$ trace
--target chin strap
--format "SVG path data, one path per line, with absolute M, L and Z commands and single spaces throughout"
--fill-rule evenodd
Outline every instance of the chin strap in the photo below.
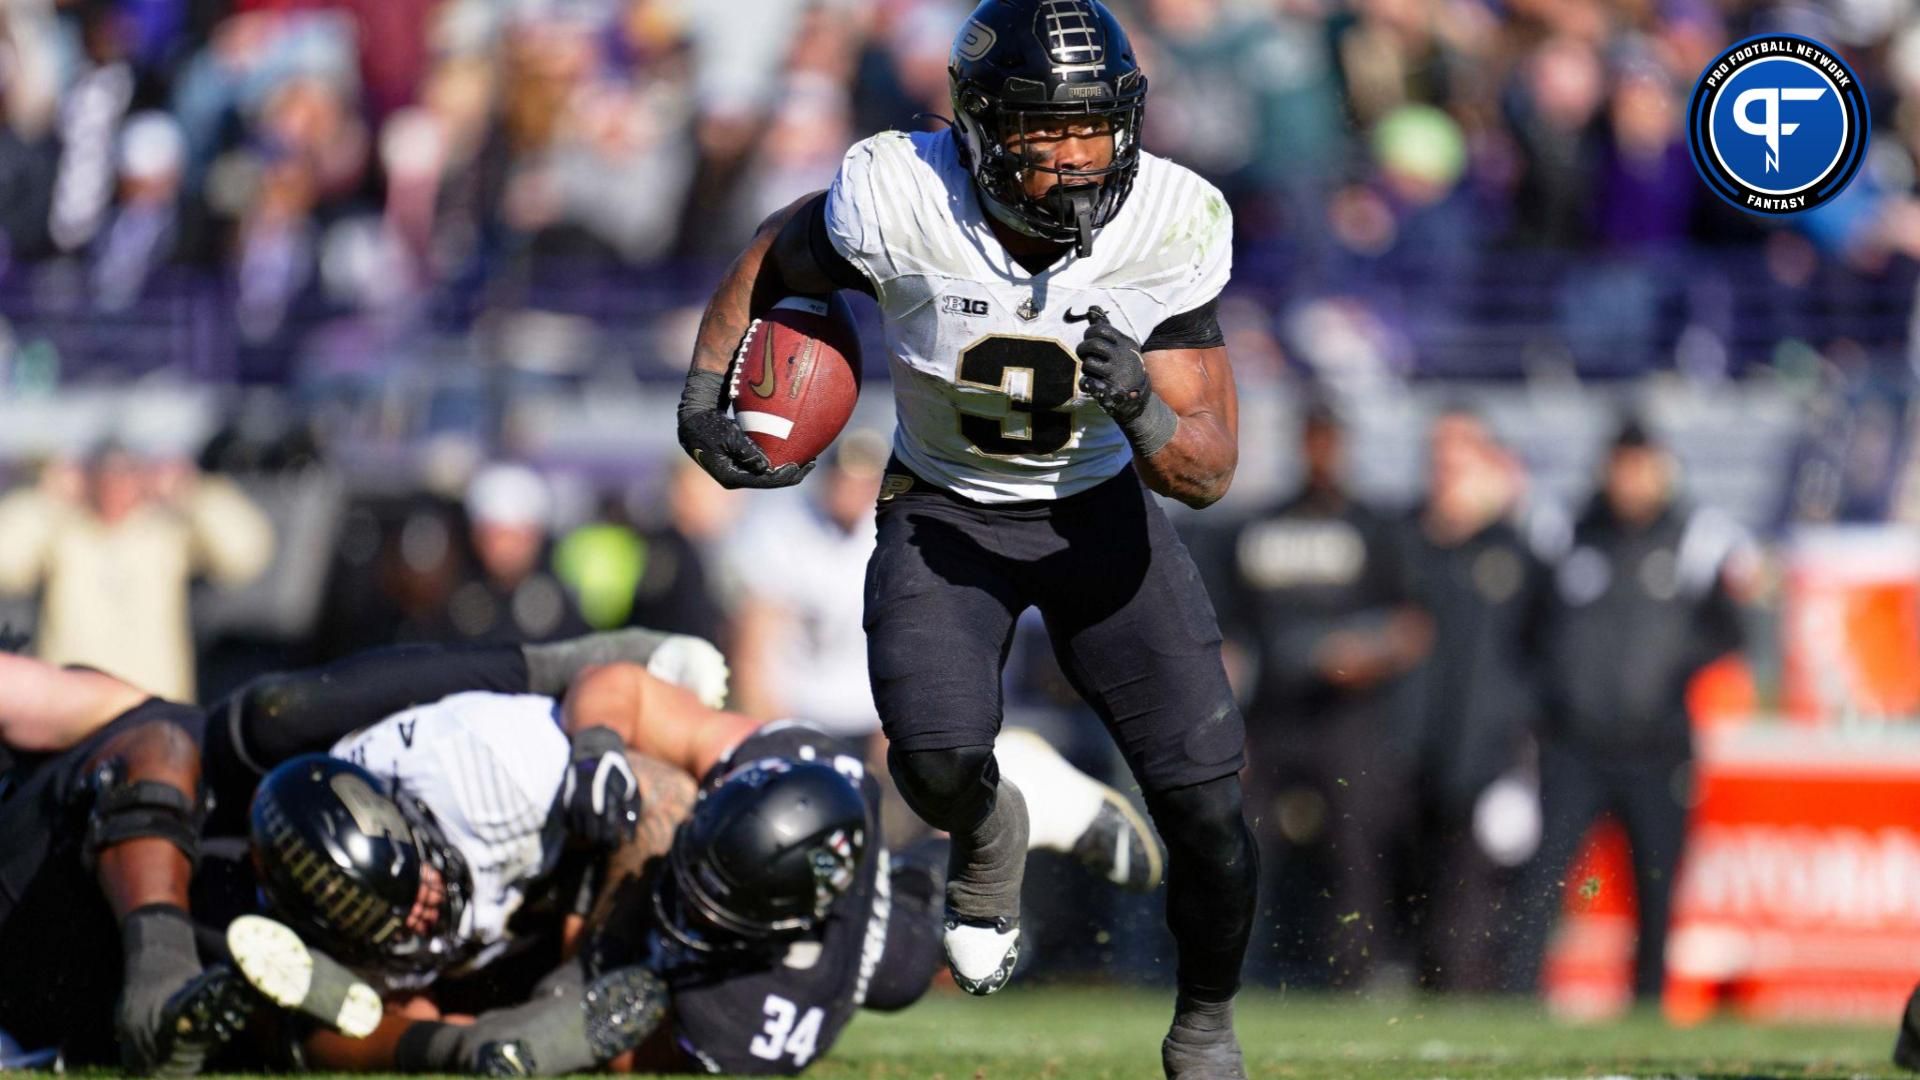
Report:
M 1077 257 L 1084 258 L 1090 255 L 1093 244 L 1094 224 L 1100 188 L 1096 185 L 1077 185 L 1067 190 L 1066 195 L 1077 234 L 1075 244 Z

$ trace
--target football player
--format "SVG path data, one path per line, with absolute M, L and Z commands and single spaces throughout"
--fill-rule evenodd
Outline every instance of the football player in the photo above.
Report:
M 1095 0 L 985 0 L 961 28 L 950 57 L 953 126 L 940 132 L 879 134 L 852 147 L 828 191 L 803 198 L 767 220 L 727 274 L 704 314 L 678 416 L 681 445 L 725 487 L 777 487 L 799 482 L 811 465 L 772 466 L 725 411 L 729 363 L 750 323 L 786 295 L 856 290 L 874 297 L 882 314 L 898 420 L 866 588 L 870 676 L 897 787 L 919 816 L 953 835 L 944 943 L 956 981 L 978 995 L 1003 987 L 1017 958 L 1027 796 L 996 769 L 992 742 L 1001 722 L 1000 673 L 1018 615 L 1039 606 L 1064 671 L 1120 743 L 1169 850 L 1168 920 L 1179 949 L 1175 1015 L 1161 1054 L 1169 1077 L 1240 1077 L 1244 1071 L 1231 1020 L 1255 900 L 1255 848 L 1242 816 L 1243 725 L 1223 671 L 1216 620 L 1193 563 L 1148 490 L 1203 508 L 1226 493 L 1237 459 L 1237 404 L 1215 302 L 1230 273 L 1231 218 L 1220 192 L 1188 170 L 1139 148 L 1148 82 L 1117 19 Z
M 114 677 L 96 671 L 59 668 L 28 658 L 0 652 L 0 741 L 15 759 L 0 779 L 0 960 L 0 1028 L 25 1048 L 56 1050 L 66 1065 L 120 1064 L 136 1074 L 193 1075 L 243 1021 L 247 1002 L 244 984 L 222 965 L 203 968 L 189 914 L 189 889 L 199 851 L 203 805 L 198 746 L 206 719 L 201 710 L 156 699 Z
M 0 979 L 0 1028 L 22 1047 L 55 1049 L 71 1064 L 119 1059 L 135 1072 L 193 1073 L 236 1029 L 252 997 L 223 964 L 203 969 L 189 912 L 189 889 L 208 823 L 208 795 L 244 810 L 260 771 L 318 738 L 326 741 L 413 703 L 477 685 L 510 692 L 560 688 L 585 666 L 634 659 L 717 700 L 724 695 L 725 667 L 716 650 L 697 640 L 642 631 L 624 631 L 532 647 L 408 648 L 367 654 L 318 671 L 263 679 L 210 710 L 163 701 L 100 672 L 63 669 L 0 652 L 0 743 L 13 759 L 0 778 L 0 950 L 10 970 L 45 972 L 44 979 Z M 576 831 L 606 838 L 634 818 L 632 797 L 621 798 L 615 774 L 599 775 L 599 766 L 617 756 L 589 734 L 568 746 L 590 783 L 568 787 L 563 812 Z
M 498 1023 L 481 1032 L 395 1007 L 370 1040 L 351 1044 L 320 1031 L 308 1043 L 310 1063 L 336 1069 L 465 1071 L 499 1067 L 504 1046 L 528 1072 L 579 1066 L 587 1032 L 599 1031 L 596 1054 L 635 1033 L 577 1008 L 528 1022 L 563 987 L 597 987 L 642 965 L 666 980 L 669 1020 L 634 1063 L 647 1071 L 795 1073 L 824 1053 L 859 1008 L 901 1009 L 922 995 L 940 962 L 938 892 L 944 856 L 895 859 L 879 834 L 879 791 L 854 749 L 799 723 L 765 725 L 711 708 L 635 665 L 612 665 L 584 675 L 562 707 L 569 730 L 608 730 L 632 747 L 647 810 L 635 841 L 621 850 L 577 960 L 550 975 L 507 1039 Z M 312 848 L 369 831 L 345 803 L 380 806 L 367 820 L 400 816 L 350 782 L 345 800 L 331 777 L 357 768 L 338 759 L 317 784 L 298 774 L 315 767 L 302 759 L 270 775 L 255 805 L 257 853 L 277 910 L 313 947 L 289 962 L 286 940 L 230 933 L 236 960 L 271 996 L 291 1006 L 301 997 L 341 998 L 339 987 L 330 957 L 351 957 L 373 971 L 457 960 L 461 947 L 433 947 L 420 931 L 449 924 L 473 925 L 472 901 L 487 885 L 446 888 L 438 882 L 465 881 L 458 868 L 422 875 L 412 864 L 453 866 L 448 858 L 395 859 L 372 838 L 363 844 L 376 858 L 306 860 L 299 845 L 275 840 L 280 802 L 305 805 Z M 1161 857 L 1144 823 L 1117 793 L 1075 770 L 1034 735 L 1009 731 L 1001 743 L 1007 769 L 1047 794 L 1036 802 L 1034 844 L 1072 853 L 1110 879 L 1140 890 L 1158 884 Z M 336 750 L 375 746 L 376 774 L 398 767 L 402 791 L 420 783 L 407 758 L 463 758 L 461 728 L 485 727 L 518 748 L 516 770 L 545 776 L 551 798 L 561 798 L 566 741 L 547 715 L 512 716 L 530 699 L 467 693 L 387 720 Z M 395 824 L 391 832 L 454 839 L 470 833 L 475 806 L 442 797 L 414 816 L 437 815 L 445 831 Z M 483 830 L 498 844 L 533 839 L 508 813 Z M 296 969 L 304 982 L 290 991 L 265 985 L 275 967 Z M 321 909 L 363 910 L 343 897 L 380 897 L 352 924 Z M 402 723 L 418 724 L 412 749 L 390 757 Z M 504 776 L 475 790 L 513 787 Z

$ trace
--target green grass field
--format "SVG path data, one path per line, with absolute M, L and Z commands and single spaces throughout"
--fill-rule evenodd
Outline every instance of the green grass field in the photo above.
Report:
M 1727 1021 L 1684 1030 L 1670 1028 L 1653 1015 L 1638 1015 L 1616 1023 L 1582 1026 L 1550 1022 L 1539 1011 L 1515 1004 L 1414 998 L 1391 1002 L 1249 993 L 1241 998 L 1240 1030 L 1252 1077 L 1316 1078 L 1769 1077 L 1894 1077 L 1907 1075 L 1891 1066 L 1892 1017 L 1886 1027 L 1758 1027 Z M 945 1078 L 949 1080 L 1020 1078 L 1159 1078 L 1158 1047 L 1170 1011 L 1170 996 L 1143 992 L 1016 987 L 988 1000 L 972 1000 L 951 992 L 936 994 L 902 1015 L 863 1015 L 808 1076 L 826 1078 Z

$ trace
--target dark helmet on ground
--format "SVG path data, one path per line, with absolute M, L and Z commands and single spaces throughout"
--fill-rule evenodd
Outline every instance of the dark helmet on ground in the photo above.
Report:
M 955 125 L 962 160 L 972 176 L 988 211 L 1008 227 L 1029 235 L 1077 246 L 1082 257 L 1091 250 L 1093 230 L 1109 223 L 1125 203 L 1138 170 L 1140 130 L 1148 84 L 1119 21 L 1097 0 L 984 0 L 961 28 L 950 57 L 949 70 Z M 1089 117 L 1103 118 L 1112 125 L 1113 159 L 1106 168 L 1069 173 L 1027 161 L 1021 154 L 1025 132 Z M 1028 196 L 1022 180 L 1029 170 L 1059 173 L 1060 181 L 1040 199 Z
M 291 759 L 270 772 L 256 790 L 249 815 L 253 855 L 272 913 L 333 957 L 355 967 L 393 972 L 430 972 L 460 959 L 457 942 L 472 890 L 468 866 L 444 836 L 425 805 L 403 792 L 393 792 L 369 770 L 320 753 Z
M 738 765 L 700 795 L 690 817 L 677 830 L 664 872 L 657 879 L 654 896 L 661 926 L 684 945 L 703 952 L 771 949 L 809 933 L 827 916 L 835 901 L 852 887 L 867 843 L 867 804 L 856 783 L 825 763 L 768 758 Z

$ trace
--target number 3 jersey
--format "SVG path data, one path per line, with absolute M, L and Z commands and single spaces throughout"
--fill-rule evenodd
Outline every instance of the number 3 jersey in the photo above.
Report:
M 816 934 L 792 944 L 780 958 L 738 961 L 680 951 L 675 959 L 659 964 L 670 986 L 670 1015 L 676 1045 L 707 1072 L 746 1075 L 789 1075 L 801 1072 L 828 1050 L 865 1001 L 869 983 L 885 949 L 891 905 L 888 859 L 879 830 L 880 789 L 854 748 L 804 724 L 774 723 L 757 730 L 714 768 L 704 783 L 709 786 L 735 767 L 765 758 L 826 762 L 858 783 L 868 807 L 868 837 L 854 884 L 838 899 Z M 656 935 L 656 946 L 667 949 L 663 935 Z
M 1132 339 L 1145 343 L 1162 322 L 1211 302 L 1226 284 L 1231 268 L 1231 216 L 1221 193 L 1188 169 L 1143 152 L 1134 188 L 1120 211 L 1097 233 L 1091 254 L 1081 259 L 1070 249 L 1048 269 L 1032 274 L 1012 259 L 996 237 L 950 131 L 928 133 L 884 132 L 851 148 L 827 196 L 825 222 L 834 249 L 870 279 L 882 311 L 898 420 L 894 453 L 917 475 L 977 502 L 994 503 L 1061 498 L 1082 491 L 1118 473 L 1131 460 L 1131 448 L 1119 427 L 1079 387 L 1079 362 L 1074 351 L 1088 327 L 1085 313 L 1095 306 Z

